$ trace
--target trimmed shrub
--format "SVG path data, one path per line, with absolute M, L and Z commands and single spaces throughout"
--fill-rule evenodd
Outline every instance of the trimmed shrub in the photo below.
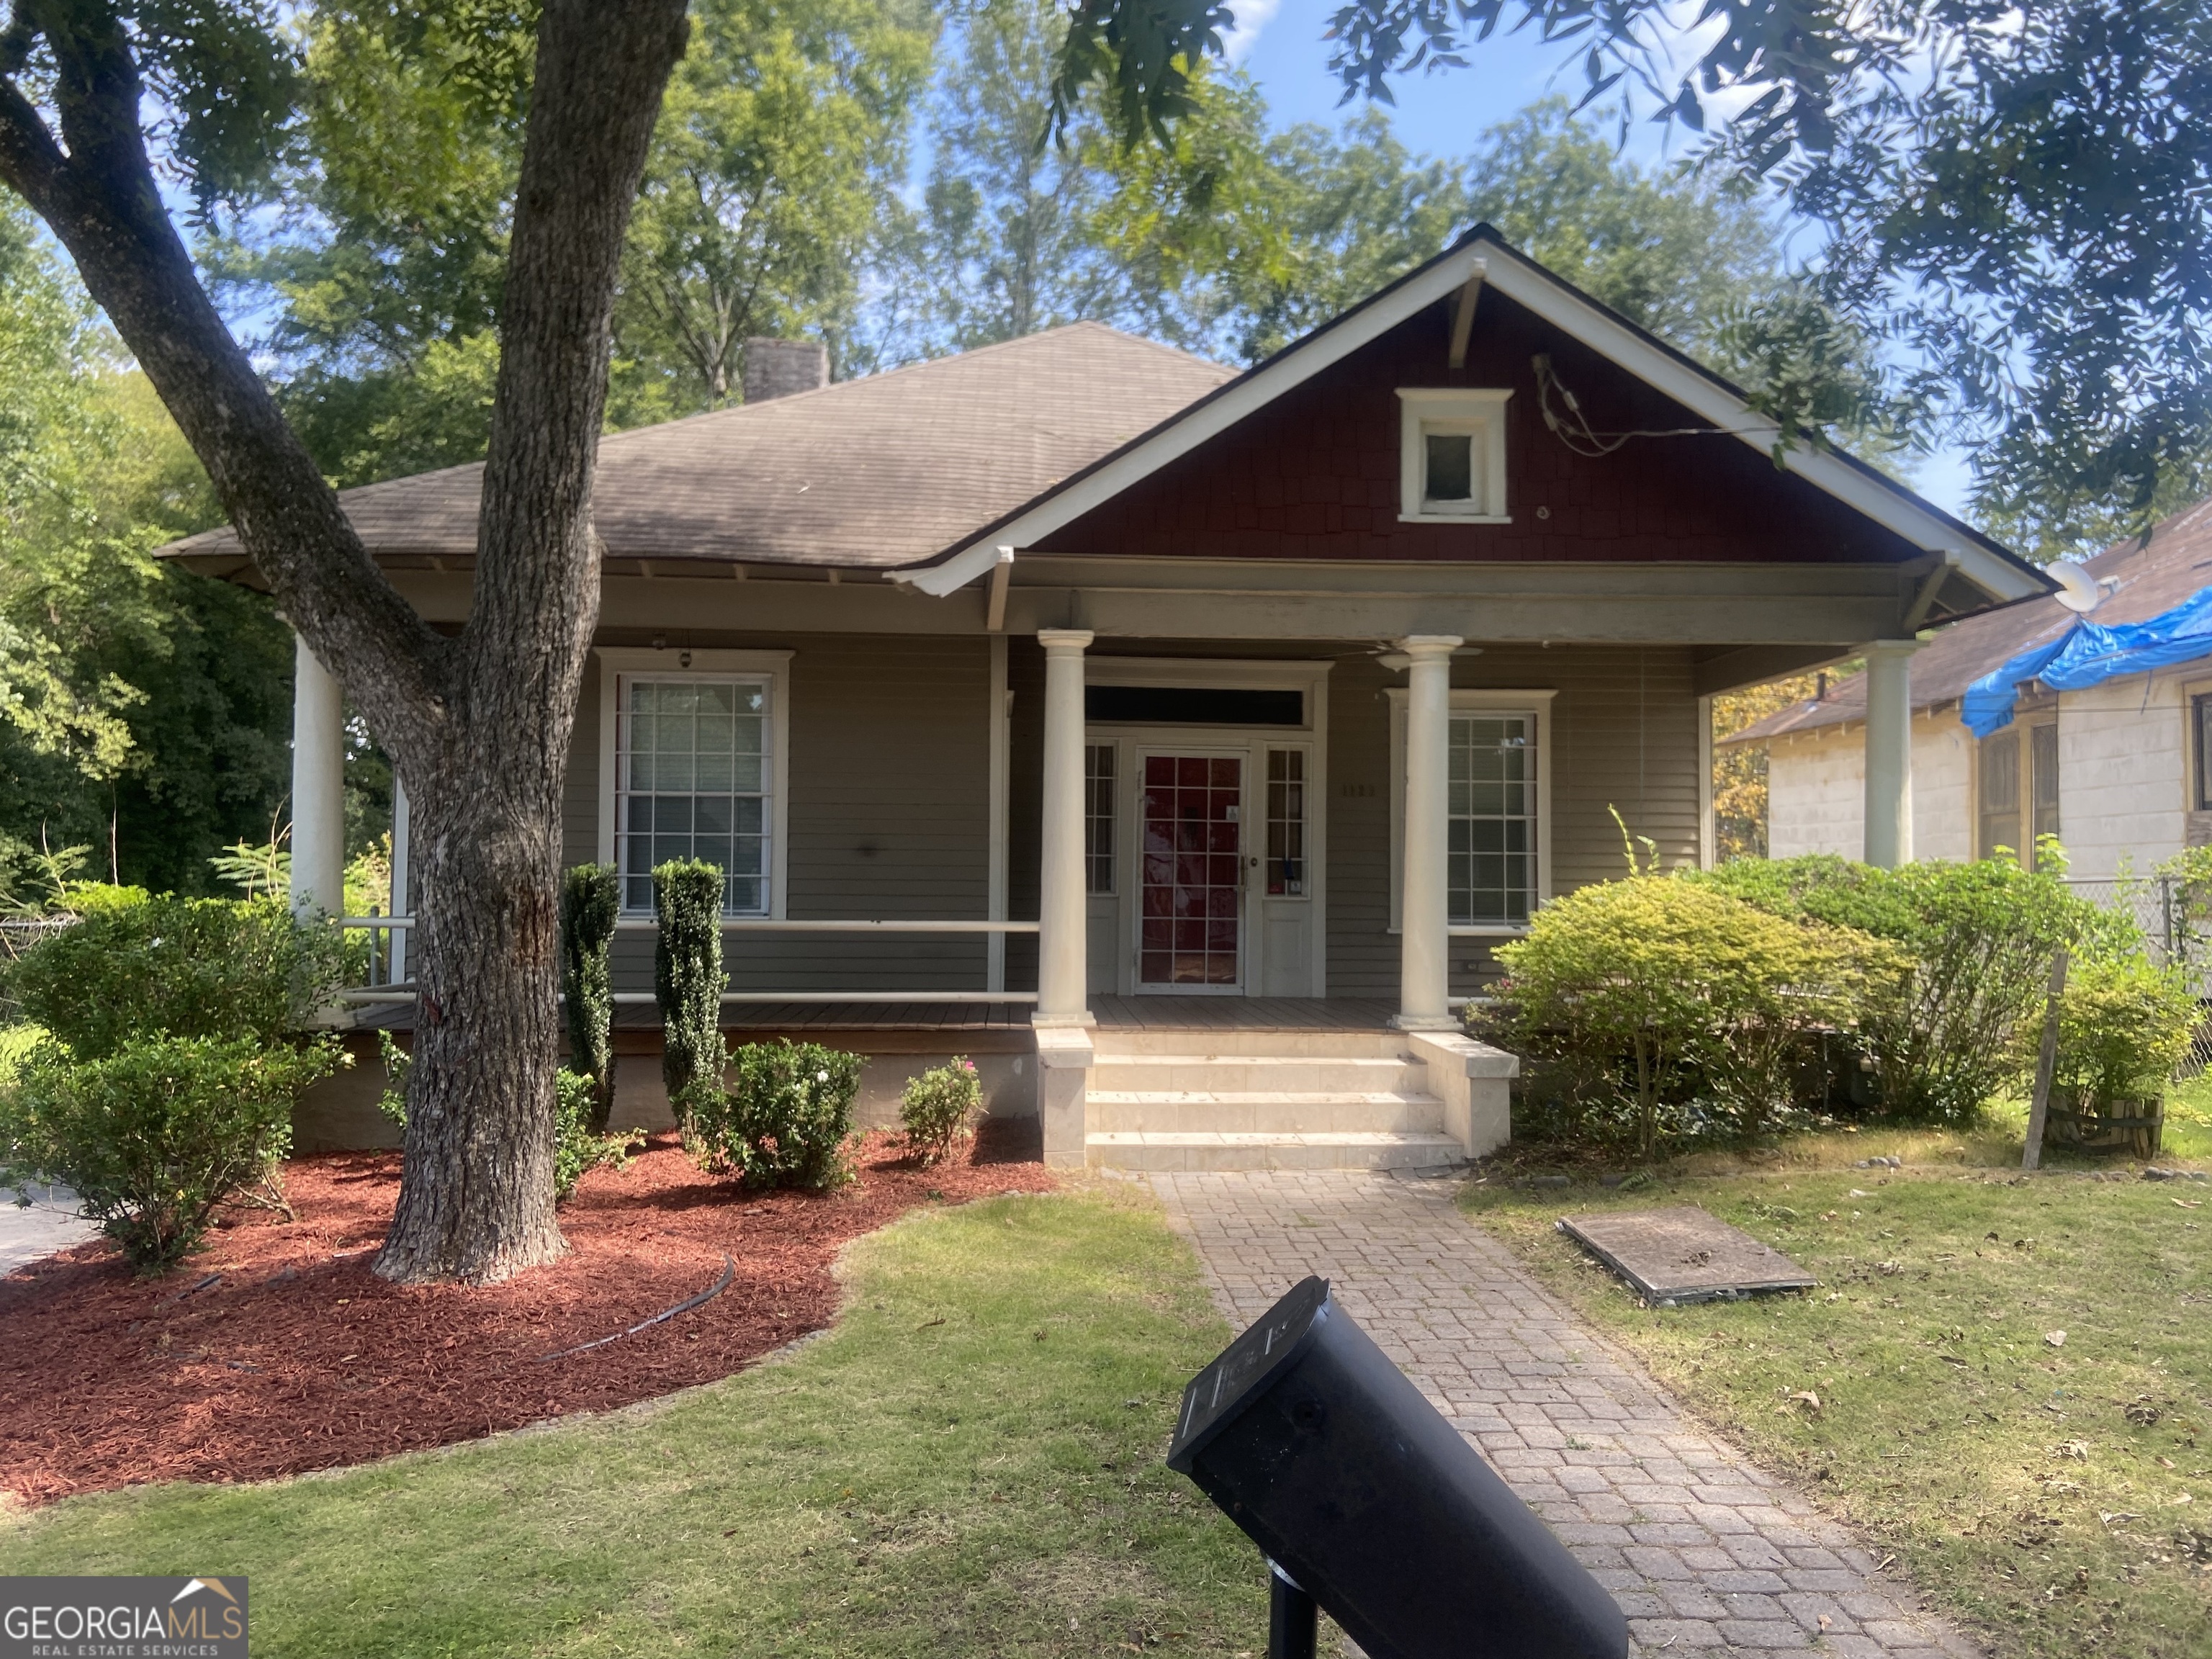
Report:
M 582 865 L 564 871 L 560 899 L 560 967 L 564 1020 L 573 1069 L 594 1081 L 590 1124 L 594 1133 L 605 1133 L 614 1098 L 616 1062 L 611 1037 L 613 1023 L 611 948 L 619 910 L 619 878 L 612 865 Z
M 1893 943 L 1904 956 L 1905 969 L 1873 988 L 1863 1011 L 1859 1030 L 1884 1113 L 1906 1121 L 1957 1126 L 1972 1122 L 1986 1100 L 2020 1082 L 2022 1070 L 2020 1029 L 2040 1012 L 2055 951 L 2068 946 L 2081 962 L 2124 960 L 2142 951 L 2141 932 L 2130 919 L 2075 896 L 2051 873 L 2028 872 L 2009 860 L 1915 863 L 1888 871 L 1826 855 L 1774 862 L 1741 860 L 1687 880 L 1735 896 L 1777 915 L 1856 928 Z
M 653 873 L 658 931 L 655 960 L 655 993 L 664 1030 L 663 1079 L 672 1103 L 701 1081 L 719 1083 L 725 1058 L 720 1028 L 720 997 L 727 981 L 722 968 L 720 922 L 725 877 L 715 866 L 698 861 L 672 861 L 657 866 Z
M 571 1196 L 584 1174 L 602 1167 L 621 1170 L 647 1138 L 640 1129 L 609 1133 L 593 1115 L 598 1108 L 596 1082 L 592 1077 L 564 1067 L 556 1071 L 555 1114 L 555 1197 L 557 1204 Z M 384 1115 L 404 1131 L 408 1120 L 406 1093 L 411 1056 L 387 1031 L 380 1031 L 380 1047 L 388 1083 L 378 1103 Z
M 749 1186 L 789 1188 L 820 1192 L 843 1184 L 853 1177 L 848 1146 L 853 1135 L 852 1110 L 862 1070 L 860 1055 L 817 1044 L 779 1042 L 739 1046 L 730 1054 L 732 1083 L 726 1090 L 705 1077 L 697 1080 L 678 1102 L 684 1142 L 702 1170 L 737 1175 Z
M 2123 1104 L 2158 1099 L 2189 1053 L 2199 1009 L 2184 976 L 2136 957 L 2118 962 L 2091 961 L 2070 967 L 2060 1007 L 2055 1089 L 2077 1100 L 2081 1110 L 2103 1114 Z M 2021 1023 L 2022 1066 L 2033 1067 L 2042 1035 L 2040 1020 Z
M 282 903 L 267 898 L 237 901 L 150 896 L 137 890 L 108 889 L 91 896 L 76 924 L 28 949 L 9 971 L 9 988 L 28 1019 L 43 1027 L 81 1060 L 116 1054 L 129 1041 L 155 1036 L 249 1038 L 265 1046 L 299 1030 L 343 981 L 343 945 L 336 929 L 297 925 Z
M 1526 937 L 1497 951 L 1508 975 L 1498 988 L 1499 1006 L 1477 1019 L 1482 1030 L 1544 1065 L 1569 1103 L 1564 1129 L 1586 1139 L 1626 1142 L 1648 1159 L 1662 1140 L 1715 1132 L 1735 1139 L 1760 1134 L 1789 1109 L 1792 1052 L 1813 1028 L 1853 1024 L 1861 988 L 1898 971 L 1893 951 L 1863 933 L 1778 917 L 1717 891 L 1668 877 L 1646 875 L 1583 888 L 1540 908 Z
M 641 1129 L 607 1133 L 596 1079 L 564 1067 L 556 1073 L 555 1195 L 556 1203 L 570 1198 L 584 1175 L 600 1167 L 620 1170 L 647 1139 Z
M 327 1040 L 304 1048 L 263 1047 L 249 1037 L 161 1036 L 129 1041 L 98 1058 L 77 1060 L 51 1042 L 40 1046 L 0 1097 L 0 1182 L 60 1183 L 76 1192 L 83 1209 L 143 1273 L 165 1272 L 197 1247 L 221 1204 L 270 1179 L 290 1146 L 292 1104 L 299 1091 L 334 1068 L 337 1051 Z
M 923 1163 L 935 1163 L 951 1155 L 955 1147 L 969 1138 L 983 1100 L 975 1066 L 965 1056 L 956 1056 L 945 1065 L 928 1069 L 908 1081 L 902 1095 L 901 1118 L 908 1147 Z

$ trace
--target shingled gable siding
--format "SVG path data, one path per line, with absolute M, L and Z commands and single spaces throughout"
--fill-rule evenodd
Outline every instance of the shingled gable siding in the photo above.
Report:
M 1632 439 L 1612 455 L 1593 459 L 1572 453 L 1541 422 L 1531 357 L 1547 351 L 1598 430 L 1664 429 L 1704 423 L 1492 289 L 1483 295 L 1465 371 L 1448 369 L 1449 307 L 1432 307 L 1041 543 L 1039 550 L 1094 555 L 1352 560 L 1849 562 L 1912 559 L 1919 553 L 1735 438 L 1723 435 Z M 1511 387 L 1506 415 L 1510 526 L 1452 526 L 1400 523 L 1400 386 Z
M 1634 834 L 1652 838 L 1665 865 L 1694 863 L 1698 847 L 1698 709 L 1688 647 L 1493 645 L 1454 663 L 1453 684 L 1461 689 L 1553 689 L 1547 753 L 1539 753 L 1539 766 L 1552 769 L 1553 894 L 1626 873 L 1620 833 L 1607 808 L 1617 807 Z M 1389 931 L 1390 769 L 1387 689 L 1406 682 L 1364 653 L 1339 659 L 1331 687 L 1328 983 L 1333 995 L 1396 996 L 1400 937 Z M 1472 994 L 1495 972 L 1485 942 L 1462 938 L 1450 951 L 1452 994 Z
M 985 641 L 910 635 L 693 635 L 692 647 L 791 649 L 789 917 L 810 919 L 982 919 L 987 907 L 988 652 Z M 738 935 L 726 946 L 732 989 L 982 989 L 985 947 L 981 938 Z M 600 690 L 596 663 L 586 676 L 564 799 L 564 860 L 586 862 L 598 857 Z M 623 933 L 615 945 L 617 989 L 650 990 L 653 939 L 649 933 Z

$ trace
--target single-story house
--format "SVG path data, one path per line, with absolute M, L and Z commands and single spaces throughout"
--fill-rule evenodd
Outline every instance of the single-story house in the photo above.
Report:
M 2212 500 L 2157 525 L 2147 543 L 2133 537 L 2084 562 L 2072 596 L 2051 595 L 1945 625 L 1911 654 L 1911 854 L 1960 860 L 2009 851 L 2026 859 L 2042 836 L 2058 836 L 2075 878 L 2105 882 L 2130 872 L 2141 877 L 2183 848 L 2212 841 L 2212 639 L 2145 672 L 2112 673 L 2072 689 L 2055 690 L 2033 678 L 2014 689 L 2011 720 L 1978 739 L 1961 715 L 1969 688 L 2021 654 L 2056 642 L 2084 623 L 2102 629 L 2162 619 L 2212 589 Z M 1765 744 L 1768 758 L 1768 853 L 1775 859 L 1818 852 L 1858 857 L 1863 848 L 1867 683 L 1859 674 L 1720 740 L 1726 745 Z
M 595 497 L 605 596 L 567 777 L 566 856 L 623 872 L 626 929 L 617 940 L 624 1050 L 653 1053 L 649 867 L 675 854 L 725 867 L 732 1034 L 819 1036 L 869 1055 L 867 1109 L 882 1112 L 909 1071 L 956 1051 L 978 1059 L 997 1111 L 1037 1111 L 1052 1160 L 1170 1168 L 1449 1163 L 1503 1140 L 1508 1057 L 1459 1036 L 1454 1011 L 1493 971 L 1488 952 L 1552 896 L 1623 871 L 1619 814 L 1671 865 L 1711 858 L 1709 696 L 2049 590 L 2043 574 L 1873 469 L 1822 449 L 1772 454 L 1774 434 L 1741 392 L 1477 228 L 1448 250 L 1246 373 L 1085 323 L 860 380 L 812 387 L 605 440 Z M 437 624 L 469 611 L 481 469 L 468 465 L 344 492 L 344 507 L 398 590 Z M 310 898 L 337 883 L 338 697 L 303 651 L 295 732 L 295 871 Z M 225 529 L 169 550 L 197 570 L 258 580 Z M 665 1114 L 653 1064 L 623 1068 L 624 1112 Z M 360 1112 L 303 1126 L 303 1139 L 366 1133 Z M 404 1028 L 404 984 L 370 996 Z

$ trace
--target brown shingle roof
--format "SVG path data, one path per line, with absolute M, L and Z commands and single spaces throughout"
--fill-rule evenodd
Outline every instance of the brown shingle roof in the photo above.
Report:
M 1234 375 L 1232 370 L 1091 322 L 1079 324 L 793 396 L 609 435 L 600 444 L 594 519 L 610 556 L 889 568 L 933 556 L 1168 417 Z M 340 501 L 372 552 L 465 557 L 474 553 L 483 467 L 474 464 L 342 491 Z M 213 563 L 242 553 L 228 526 L 172 544 L 166 554 Z
M 2212 498 L 2157 525 L 2146 547 L 2131 537 L 2083 562 L 2092 576 L 2119 584 L 2092 612 L 2093 620 L 2106 624 L 2145 622 L 2212 586 Z M 1954 701 L 1976 680 L 2024 650 L 2054 639 L 2078 618 L 2053 598 L 2043 598 L 1962 621 L 1942 629 L 1911 659 L 1912 705 L 1923 710 Z M 1750 743 L 1862 720 L 1865 714 L 1865 684 L 1861 675 L 1833 686 L 1825 699 L 1799 702 L 1721 740 L 1726 744 Z

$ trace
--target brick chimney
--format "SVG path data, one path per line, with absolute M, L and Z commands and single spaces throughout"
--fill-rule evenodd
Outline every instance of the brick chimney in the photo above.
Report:
M 749 404 L 819 388 L 829 382 L 829 358 L 826 346 L 818 343 L 750 337 L 744 344 L 742 385 L 743 400 Z

